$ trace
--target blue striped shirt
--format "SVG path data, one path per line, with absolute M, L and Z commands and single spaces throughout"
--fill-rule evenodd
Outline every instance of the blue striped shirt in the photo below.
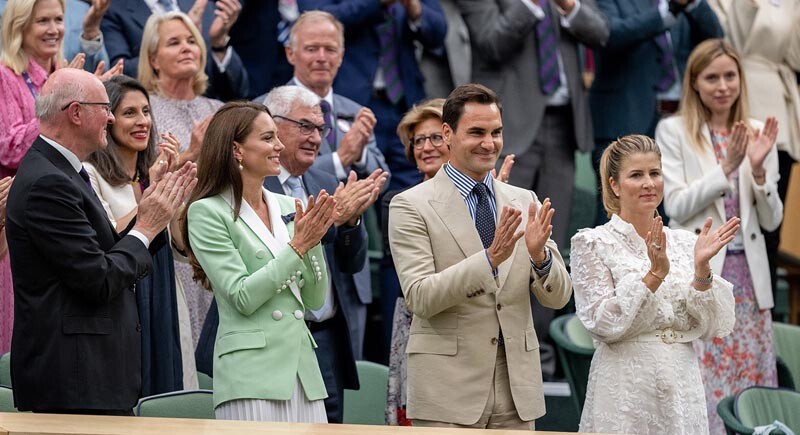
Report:
M 446 163 L 444 166 L 444 170 L 464 200 L 466 204 L 472 220 L 475 222 L 478 197 L 473 191 L 477 182 L 457 169 Z M 538 276 L 543 277 L 549 273 L 552 265 L 552 257 L 548 248 L 545 248 L 545 252 L 546 258 L 541 266 L 537 266 L 535 262 L 530 258 L 531 265 Z M 489 172 L 481 183 L 486 185 L 488 189 L 491 209 L 497 224 L 497 219 L 496 200 L 493 189 L 493 178 Z M 497 269 L 493 269 L 494 276 L 497 277 Z M 486 249 L 487 262 L 489 260 L 488 253 Z
M 473 222 L 475 222 L 478 197 L 473 191 L 474 188 L 478 183 L 470 177 L 461 172 L 447 163 L 444 166 L 444 170 L 455 186 L 466 203 L 468 209 Z M 497 218 L 496 201 L 493 189 L 493 177 L 488 173 L 482 182 L 488 187 L 491 211 L 495 218 L 495 223 L 497 223 Z

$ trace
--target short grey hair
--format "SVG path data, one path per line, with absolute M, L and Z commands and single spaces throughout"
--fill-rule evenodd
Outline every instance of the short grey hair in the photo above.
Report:
M 343 50 L 345 45 L 344 40 L 345 29 L 343 24 L 332 14 L 321 10 L 313 10 L 302 13 L 292 26 L 290 33 L 290 47 L 293 49 L 298 49 L 297 44 L 297 33 L 301 27 L 307 24 L 309 25 L 320 22 L 327 21 L 334 25 L 337 31 L 340 46 L 338 50 Z
M 293 86 L 290 85 L 273 88 L 267 95 L 264 100 L 264 104 L 269 110 L 273 117 L 278 116 L 286 117 L 292 110 L 295 105 L 302 107 L 311 107 L 318 106 L 321 100 L 319 96 L 307 89 L 299 86 Z
M 37 118 L 42 122 L 47 122 L 53 120 L 58 113 L 62 112 L 62 108 L 74 101 L 80 101 L 85 92 L 84 86 L 78 83 L 70 82 L 54 87 L 52 92 L 38 96 L 35 102 L 35 113 Z

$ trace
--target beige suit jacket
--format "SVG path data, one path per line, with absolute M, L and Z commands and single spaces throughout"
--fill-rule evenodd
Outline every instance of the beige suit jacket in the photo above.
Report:
M 472 425 L 478 421 L 487 402 L 492 384 L 499 330 L 502 325 L 512 395 L 520 418 L 527 422 L 545 414 L 538 341 L 533 325 L 528 292 L 533 292 L 542 305 L 552 308 L 562 308 L 571 296 L 571 281 L 553 240 L 547 242 L 554 261 L 547 277 L 539 278 L 532 269 L 524 238 L 519 240 L 511 257 L 498 267 L 498 277 L 494 278 L 480 239 L 465 202 L 442 168 L 434 178 L 396 196 L 390 204 L 389 227 L 390 245 L 404 296 L 413 316 L 408 346 L 408 418 Z M 505 204 L 522 210 L 524 226 L 530 201 L 538 201 L 533 192 L 494 181 L 494 191 L 498 213 Z

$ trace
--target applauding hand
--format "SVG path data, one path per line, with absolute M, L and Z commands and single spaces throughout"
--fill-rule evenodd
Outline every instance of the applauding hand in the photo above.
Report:
M 726 245 L 733 240 L 734 236 L 740 227 L 740 219 L 734 216 L 718 229 L 710 232 L 712 224 L 712 217 L 707 217 L 704 225 L 696 241 L 694 249 L 695 275 L 701 279 L 705 279 L 711 275 L 710 260 Z M 700 285 L 695 281 L 693 284 L 695 288 L 702 291 L 709 289 L 709 285 Z
M 496 269 L 501 263 L 510 257 L 518 240 L 524 235 L 523 231 L 516 232 L 516 230 L 522 222 L 521 214 L 521 210 L 516 209 L 508 206 L 503 206 L 499 222 L 496 228 L 494 238 L 492 243 L 487 250 L 489 261 L 492 269 Z
M 539 208 L 535 201 L 529 205 L 528 220 L 525 230 L 525 240 L 529 255 L 533 261 L 539 264 L 545 261 L 547 255 L 545 251 L 545 246 L 552 232 L 552 218 L 555 212 L 551 207 L 551 202 L 549 198 L 546 198 Z
M 313 195 L 308 197 L 308 205 L 304 211 L 300 200 L 295 200 L 295 233 L 289 245 L 302 257 L 312 248 L 318 244 L 329 228 L 334 222 L 338 215 L 335 209 L 336 201 L 333 196 L 330 196 L 325 190 L 321 190 L 316 200 Z

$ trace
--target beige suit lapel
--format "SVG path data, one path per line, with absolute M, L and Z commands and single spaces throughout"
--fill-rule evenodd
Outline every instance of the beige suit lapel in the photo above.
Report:
M 497 217 L 497 222 L 502 212 L 503 206 L 507 206 L 522 210 L 522 222 L 517 231 L 523 230 L 527 219 L 527 209 L 523 208 L 519 200 L 510 196 L 507 190 L 507 186 L 502 183 L 495 180 L 493 186 L 496 201 Z M 502 291 L 504 285 L 510 272 L 511 266 L 518 250 L 520 243 L 519 241 L 515 246 L 514 250 L 509 258 L 498 266 L 498 291 Z
M 440 218 L 460 248 L 464 256 L 467 257 L 483 249 L 482 243 L 470 215 L 464 200 L 443 169 L 440 170 L 431 181 L 434 187 L 434 198 L 428 201 L 432 209 Z

